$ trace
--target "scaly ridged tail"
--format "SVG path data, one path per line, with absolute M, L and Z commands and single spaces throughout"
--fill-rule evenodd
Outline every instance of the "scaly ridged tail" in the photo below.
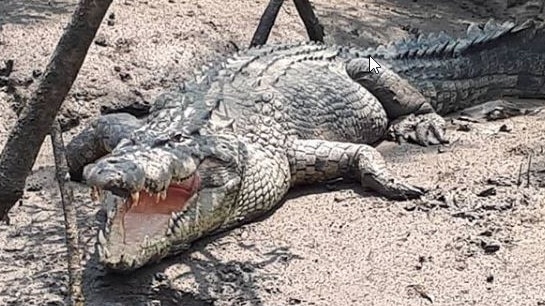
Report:
M 545 24 L 531 20 L 518 25 L 511 22 L 500 24 L 490 21 L 481 28 L 476 25 L 469 25 L 466 38 L 455 39 L 443 33 L 421 36 L 372 49 L 368 49 L 364 53 L 374 56 L 377 61 L 397 73 L 420 91 L 431 103 L 439 114 L 445 114 L 471 106 L 507 96 L 526 98 L 545 98 Z

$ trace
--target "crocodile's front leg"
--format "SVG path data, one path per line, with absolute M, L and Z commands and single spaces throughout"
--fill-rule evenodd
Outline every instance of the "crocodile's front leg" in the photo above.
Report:
M 374 148 L 368 145 L 320 140 L 296 140 L 293 149 L 289 151 L 288 157 L 290 162 L 292 177 L 292 184 L 305 184 L 325 181 L 341 177 L 352 177 L 358 179 L 364 187 L 368 187 L 386 197 L 393 199 L 406 199 L 417 198 L 425 193 L 425 189 L 408 184 L 395 177 L 387 170 L 385 161 L 379 152 Z
M 123 138 L 128 138 L 131 133 L 143 125 L 143 121 L 127 113 L 115 113 L 101 116 L 95 120 L 80 133 L 73 138 L 67 146 L 66 152 L 67 156 L 67 160 L 70 170 L 71 179 L 77 181 L 81 180 L 84 166 L 111 152 Z

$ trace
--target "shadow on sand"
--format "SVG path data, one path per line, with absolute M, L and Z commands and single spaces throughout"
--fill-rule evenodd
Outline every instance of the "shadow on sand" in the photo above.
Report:
M 363 1 L 355 1 L 352 7 L 340 11 L 333 3 L 318 4 L 314 6 L 320 22 L 324 25 L 327 41 L 338 44 L 365 47 L 373 47 L 379 44 L 392 41 L 399 37 L 413 34 L 434 32 L 438 31 L 437 23 L 441 24 L 440 29 L 454 36 L 462 35 L 469 24 L 475 22 L 481 23 L 493 19 L 500 21 L 515 19 L 514 15 L 497 2 L 503 1 L 490 1 L 490 3 L 478 5 L 472 5 L 468 2 L 422 0 L 418 1 L 386 0 L 371 5 Z M 533 11 L 529 10 L 524 18 L 532 18 L 539 14 L 538 10 Z M 384 10 L 388 11 L 396 18 L 384 19 Z M 367 18 L 363 19 L 360 16 L 363 10 Z
M 29 24 L 38 21 L 44 20 L 54 15 L 71 13 L 74 9 L 77 1 L 73 0 L 23 0 L 25 1 L 17 0 L 2 0 L 0 3 L 0 30 L 4 24 Z
M 165 259 L 159 263 L 141 268 L 128 274 L 118 274 L 108 273 L 99 265 L 95 253 L 84 269 L 84 293 L 87 301 L 92 301 L 92 305 L 153 305 L 160 302 L 160 305 L 190 305 L 201 306 L 214 305 L 214 300 L 205 298 L 211 296 L 221 296 L 222 302 L 228 301 L 237 305 L 262 305 L 262 300 L 258 292 L 263 291 L 261 281 L 269 279 L 273 277 L 266 267 L 275 263 L 281 263 L 286 264 L 295 259 L 303 259 L 299 255 L 293 254 L 288 248 L 280 247 L 260 255 L 264 259 L 257 261 L 224 261 L 210 253 L 207 249 L 207 245 L 214 244 L 219 239 L 229 235 L 232 231 L 228 231 L 216 235 L 204 238 L 198 241 L 184 254 Z M 341 182 L 328 185 L 308 186 L 297 188 L 290 192 L 284 201 L 272 211 L 250 223 L 266 220 L 289 199 L 309 194 L 316 194 L 329 192 L 333 189 L 337 190 L 352 189 L 357 193 L 363 196 L 373 196 L 352 182 Z M 198 288 L 196 293 L 185 292 L 174 288 L 173 282 L 192 280 Z M 243 249 L 252 249 L 253 245 L 246 245 L 244 241 L 240 241 L 237 246 Z M 170 279 L 164 273 L 168 268 Z
M 286 263 L 299 257 L 293 254 L 286 248 L 278 248 L 261 255 L 266 259 L 258 261 L 223 261 L 206 250 L 206 245 L 229 233 L 224 233 L 199 240 L 190 250 L 185 253 L 174 257 L 165 259 L 159 263 L 141 268 L 128 274 L 121 274 L 107 273 L 97 262 L 95 253 L 84 269 L 84 294 L 87 301 L 92 301 L 90 305 L 154 305 L 158 303 L 162 305 L 205 306 L 214 305 L 214 299 L 207 297 L 214 296 L 221 296 L 222 301 L 228 301 L 234 304 L 261 305 L 262 301 L 259 295 L 260 287 L 259 280 L 270 278 L 264 268 L 276 262 Z M 189 281 L 197 285 L 197 292 L 185 292 L 174 287 L 173 283 Z M 253 247 L 245 245 L 241 242 L 238 247 L 245 248 Z M 170 277 L 164 273 L 168 268 Z

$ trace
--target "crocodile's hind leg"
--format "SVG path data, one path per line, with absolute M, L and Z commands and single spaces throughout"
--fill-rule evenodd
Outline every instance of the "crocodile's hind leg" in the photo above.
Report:
M 325 181 L 340 177 L 352 177 L 359 180 L 363 187 L 368 187 L 386 197 L 393 199 L 406 199 L 417 198 L 425 193 L 425 189 L 408 184 L 395 177 L 387 170 L 385 161 L 379 152 L 374 148 L 368 145 L 320 140 L 295 140 L 293 149 L 288 154 L 291 167 L 292 179 L 292 184 L 306 184 Z
M 112 151 L 123 138 L 128 138 L 133 131 L 142 126 L 143 122 L 130 114 L 124 113 L 116 113 L 104 115 L 96 119 L 80 133 L 73 138 L 67 146 L 66 150 L 67 160 L 70 170 L 71 179 L 77 181 L 81 180 L 84 165 L 94 162 L 94 161 Z
M 421 145 L 426 146 L 432 144 L 448 143 L 445 133 L 446 127 L 446 122 L 434 109 L 423 94 L 399 75 L 387 67 L 381 67 L 381 72 L 377 74 L 373 73 L 368 73 L 369 67 L 368 60 L 359 58 L 348 62 L 346 68 L 349 76 L 363 86 L 376 97 L 377 97 L 386 111 L 390 120 L 391 120 L 388 135 L 389 140 L 393 140 L 397 141 L 404 140 Z

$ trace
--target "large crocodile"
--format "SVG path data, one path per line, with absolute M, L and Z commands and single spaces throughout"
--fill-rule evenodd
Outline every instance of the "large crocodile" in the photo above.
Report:
M 508 23 L 469 27 L 466 37 L 456 39 L 443 34 L 433 34 L 365 50 L 346 47 L 307 43 L 284 45 L 270 45 L 246 50 L 209 65 L 192 80 L 158 97 L 149 116 L 144 121 L 123 113 L 106 115 L 98 118 L 68 145 L 68 156 L 73 178 L 82 177 L 101 198 L 107 212 L 107 221 L 103 230 L 99 230 L 96 248 L 101 262 L 112 270 L 127 271 L 181 252 L 198 238 L 235 227 L 265 214 L 278 204 L 292 186 L 319 182 L 340 177 L 351 177 L 382 195 L 395 200 L 420 197 L 425 190 L 402 181 L 390 174 L 382 157 L 372 146 L 390 132 L 421 144 L 445 142 L 443 114 L 504 96 L 545 97 L 545 38 L 543 25 L 529 21 L 518 25 Z M 368 59 L 371 55 L 381 66 L 379 74 L 369 73 Z

